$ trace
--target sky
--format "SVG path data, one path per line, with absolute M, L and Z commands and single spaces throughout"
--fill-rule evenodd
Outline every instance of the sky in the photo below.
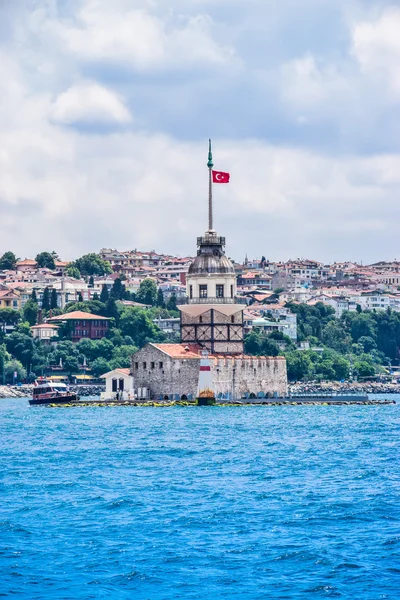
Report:
M 326 262 L 349 260 L 366 263 L 400 258 L 398 228 L 400 213 L 400 2 L 389 0 L 156 0 L 0 0 L 0 254 L 10 249 L 23 259 L 53 249 L 65 260 L 104 248 L 154 250 L 183 256 L 196 254 L 195 239 L 207 229 L 207 138 L 212 137 L 215 168 L 232 174 L 230 185 L 214 185 L 214 228 L 227 238 L 227 254 L 238 261 L 263 255 L 271 260 L 309 258 Z

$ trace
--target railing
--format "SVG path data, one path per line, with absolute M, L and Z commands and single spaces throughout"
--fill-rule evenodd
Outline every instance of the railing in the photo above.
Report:
M 245 298 L 215 297 L 209 297 L 205 298 L 188 298 L 186 302 L 188 304 L 247 304 L 247 303 Z
M 197 238 L 197 244 L 198 246 L 205 245 L 220 245 L 225 246 L 226 244 L 226 239 L 227 238 L 218 236 L 210 235 L 206 235 L 206 236 Z

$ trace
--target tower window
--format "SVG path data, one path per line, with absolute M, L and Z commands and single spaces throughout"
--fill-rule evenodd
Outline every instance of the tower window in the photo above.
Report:
M 193 297 L 193 287 L 191 284 L 189 287 L 189 296 L 191 300 Z
M 224 296 L 224 285 L 220 284 L 217 284 L 216 287 L 216 297 L 219 298 L 223 298 Z
M 235 318 L 233 314 L 231 317 L 231 323 L 234 323 L 235 322 Z
M 207 289 L 207 285 L 200 285 L 199 288 L 199 297 L 202 298 L 207 298 L 208 296 Z

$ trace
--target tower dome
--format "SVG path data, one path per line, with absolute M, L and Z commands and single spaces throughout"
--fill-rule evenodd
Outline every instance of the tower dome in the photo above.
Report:
M 197 256 L 189 268 L 188 275 L 207 274 L 231 274 L 235 275 L 235 271 L 232 263 L 226 256 L 222 247 L 225 245 L 225 238 L 219 237 L 213 232 L 207 232 L 204 238 L 198 238 L 197 243 L 199 248 L 198 251 Z

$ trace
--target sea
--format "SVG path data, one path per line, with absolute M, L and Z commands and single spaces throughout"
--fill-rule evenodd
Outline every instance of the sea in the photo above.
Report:
M 342 598 L 356 600 L 400 599 L 400 396 L 392 396 L 399 403 L 385 406 L 167 407 L 111 407 L 59 408 L 29 407 L 27 399 L 0 399 L 0 598 L 34 599 L 234 600 Z

